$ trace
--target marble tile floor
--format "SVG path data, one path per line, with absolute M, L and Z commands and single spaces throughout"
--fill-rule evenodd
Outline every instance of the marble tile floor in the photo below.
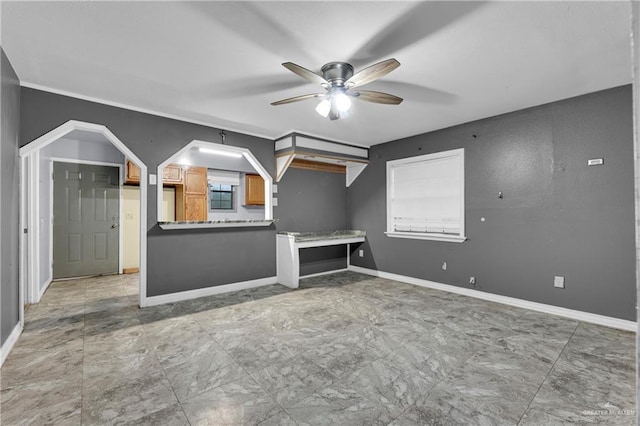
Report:
M 166 425 L 445 425 L 453 424 L 524 425 L 580 423 L 635 424 L 635 335 L 622 331 L 349 272 L 305 279 L 296 291 L 277 285 L 138 310 L 137 305 L 137 275 L 111 276 L 52 283 L 39 305 L 28 306 L 24 331 L 0 372 L 1 388 L 0 421 L 1 425 L 36 424 L 92 425 L 105 424 Z

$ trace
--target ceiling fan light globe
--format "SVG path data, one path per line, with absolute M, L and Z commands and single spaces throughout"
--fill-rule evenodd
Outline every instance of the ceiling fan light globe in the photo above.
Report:
M 335 105 L 339 112 L 345 112 L 349 110 L 351 106 L 351 101 L 348 96 L 344 93 L 338 93 L 334 98 Z
M 317 113 L 323 117 L 327 117 L 329 113 L 331 108 L 331 104 L 329 100 L 325 99 L 324 99 L 317 105 L 315 109 Z

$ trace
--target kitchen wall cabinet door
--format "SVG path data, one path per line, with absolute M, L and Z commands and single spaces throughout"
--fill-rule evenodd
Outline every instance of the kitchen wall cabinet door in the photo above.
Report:
M 126 163 L 125 184 L 139 184 L 140 180 L 141 172 L 139 167 L 129 160 L 127 160 Z
M 207 220 L 208 209 L 207 208 L 207 198 L 200 195 L 186 194 L 184 199 L 185 213 L 185 220 L 192 221 L 198 221 Z
M 252 174 L 247 174 L 245 178 L 245 205 L 265 205 L 265 199 L 264 180 L 261 176 Z
M 164 167 L 163 173 L 163 184 L 182 184 L 182 169 L 179 165 L 171 164 Z
M 208 219 L 207 176 L 207 169 L 204 167 L 187 167 L 183 169 L 183 185 L 176 185 L 176 221 L 204 221 Z

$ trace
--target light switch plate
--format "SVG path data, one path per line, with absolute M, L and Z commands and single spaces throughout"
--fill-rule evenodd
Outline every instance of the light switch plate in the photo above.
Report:
M 157 183 L 157 175 L 155 174 L 149 174 L 149 185 L 156 185 Z
M 273 194 L 277 194 L 278 192 L 278 185 L 276 184 L 272 184 L 272 192 Z
M 278 207 L 278 198 L 274 198 L 276 197 L 272 198 L 272 206 L 276 207 L 277 205 Z
M 564 288 L 564 276 L 554 276 L 554 287 L 557 288 Z

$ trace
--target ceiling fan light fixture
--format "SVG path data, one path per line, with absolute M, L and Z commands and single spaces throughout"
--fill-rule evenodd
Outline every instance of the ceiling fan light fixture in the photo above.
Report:
M 368 67 L 354 74 L 353 66 L 344 62 L 331 62 L 324 65 L 321 70 L 321 75 L 291 62 L 286 62 L 282 64 L 285 68 L 310 82 L 318 84 L 328 92 L 326 93 L 313 93 L 280 100 L 270 104 L 274 106 L 287 104 L 312 98 L 323 97 L 322 101 L 314 108 L 318 114 L 333 121 L 343 117 L 347 117 L 352 103 L 351 98 L 357 98 L 363 101 L 381 104 L 398 105 L 402 102 L 402 98 L 387 93 L 372 91 L 352 90 L 355 88 L 367 84 L 380 78 L 397 68 L 400 64 L 396 59 L 391 58 Z
M 316 107 L 315 109 L 317 113 L 323 117 L 327 117 L 330 111 L 331 107 L 331 103 L 328 99 L 323 99 Z
M 333 96 L 333 100 L 338 111 L 341 112 L 346 112 L 350 109 L 351 105 L 351 101 L 347 95 L 343 92 L 339 92 Z

